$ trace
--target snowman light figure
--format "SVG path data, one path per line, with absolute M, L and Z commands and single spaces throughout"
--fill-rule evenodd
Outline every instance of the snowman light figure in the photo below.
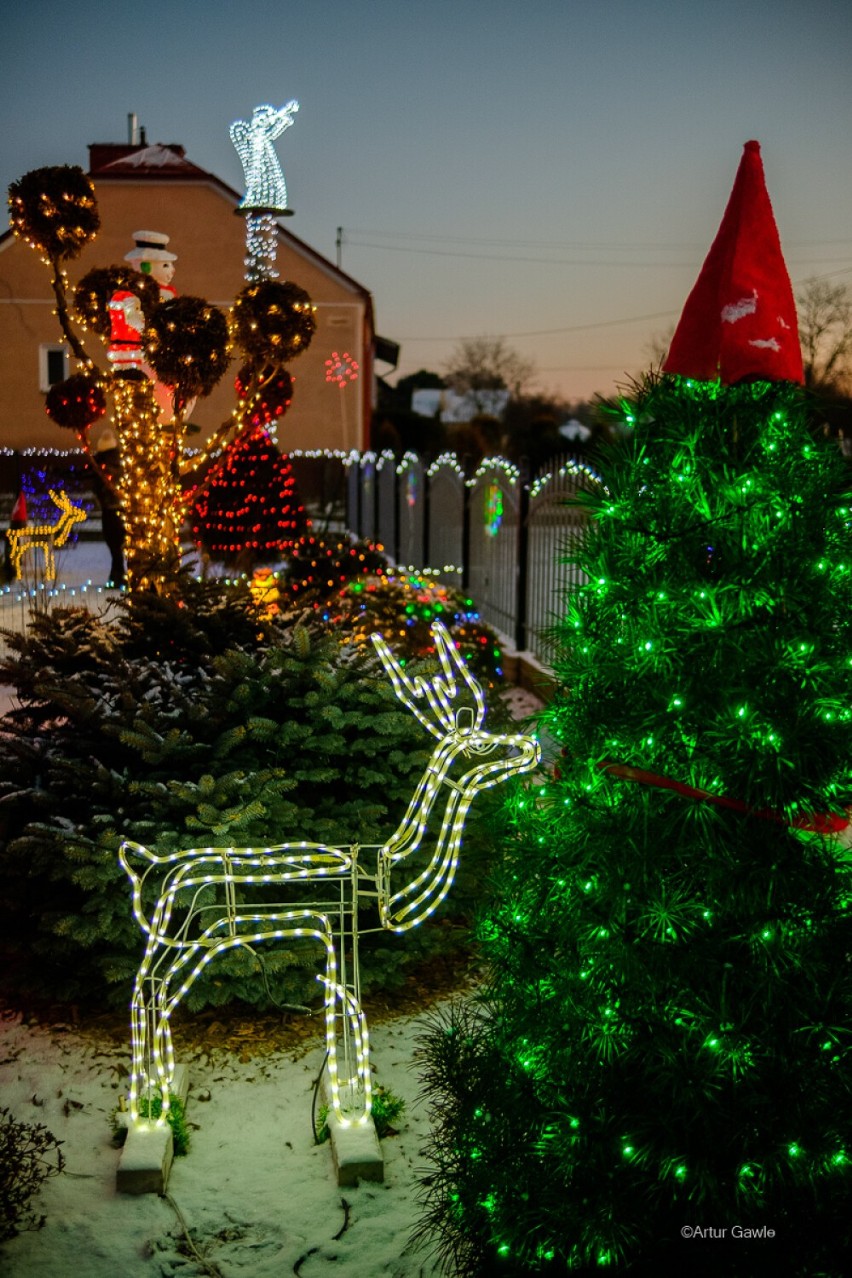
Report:
M 142 341 L 145 322 L 140 301 L 137 295 L 129 289 L 121 289 L 112 295 L 109 305 L 111 327 L 108 357 L 116 372 L 139 370 L 151 374 L 144 360 Z M 171 284 L 175 271 L 176 255 L 166 249 L 170 236 L 150 231 L 138 231 L 133 234 L 135 248 L 124 257 L 141 273 L 150 276 L 160 285 L 160 301 L 170 300 L 177 295 Z

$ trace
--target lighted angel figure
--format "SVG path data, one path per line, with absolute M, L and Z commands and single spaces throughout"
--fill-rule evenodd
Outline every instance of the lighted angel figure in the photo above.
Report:
M 286 211 L 287 207 L 287 195 L 283 172 L 273 146 L 275 140 L 294 123 L 293 117 L 300 107 L 298 101 L 292 100 L 280 109 L 267 105 L 255 107 L 250 121 L 235 121 L 230 127 L 229 133 L 243 167 L 246 185 L 245 195 L 239 207 L 246 210 Z

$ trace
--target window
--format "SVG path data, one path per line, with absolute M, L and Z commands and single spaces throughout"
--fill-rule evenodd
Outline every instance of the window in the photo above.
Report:
M 65 344 L 58 344 L 42 343 L 39 349 L 39 389 L 45 393 L 55 384 L 69 378 L 70 350 Z

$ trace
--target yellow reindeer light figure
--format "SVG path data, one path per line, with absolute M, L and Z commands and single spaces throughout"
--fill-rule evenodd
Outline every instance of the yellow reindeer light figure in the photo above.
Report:
M 132 841 L 123 842 L 118 857 L 133 886 L 133 912 L 148 941 L 133 993 L 131 1027 L 133 1061 L 130 1086 L 130 1121 L 140 1123 L 141 1099 L 162 1096 L 161 1124 L 165 1122 L 175 1065 L 169 1024 L 174 1010 L 207 964 L 223 951 L 240 946 L 252 952 L 261 942 L 312 941 L 325 957 L 325 972 L 317 977 L 323 987 L 332 1112 L 343 1127 L 367 1123 L 371 1111 L 369 1045 L 366 1022 L 361 1008 L 358 963 L 359 906 L 368 901 L 378 904 L 381 928 L 400 933 L 420 923 L 435 909 L 451 887 L 459 857 L 465 819 L 473 800 L 479 792 L 533 769 L 541 756 L 538 743 L 532 735 L 486 731 L 484 694 L 439 621 L 431 629 L 441 669 L 432 679 L 408 677 L 381 637 L 373 636 L 375 648 L 400 700 L 438 741 L 399 827 L 384 844 L 337 847 L 302 841 L 267 847 L 196 848 L 159 855 Z M 394 893 L 390 883 L 405 859 L 418 851 L 429 834 L 434 846 L 425 868 Z M 157 902 L 146 911 L 144 899 L 153 880 Z M 440 797 L 445 805 L 440 819 L 431 818 Z M 359 858 L 372 851 L 372 868 Z
M 63 546 L 67 541 L 74 524 L 87 518 L 86 511 L 81 507 L 74 505 L 65 493 L 50 488 L 49 495 L 61 513 L 55 525 L 29 525 L 20 529 L 10 529 L 6 532 L 11 546 L 10 557 L 17 579 L 21 577 L 22 558 L 27 551 L 42 549 L 44 556 L 44 571 L 46 580 L 54 581 L 56 577 L 54 550 Z

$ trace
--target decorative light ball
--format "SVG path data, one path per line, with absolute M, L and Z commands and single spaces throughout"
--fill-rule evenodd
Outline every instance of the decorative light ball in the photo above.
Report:
M 93 185 L 80 166 L 47 166 L 31 171 L 9 186 L 10 221 L 14 233 L 54 261 L 75 258 L 86 244 L 95 237 L 100 227 L 100 219 Z
M 278 366 L 300 354 L 308 348 L 316 330 L 316 309 L 307 293 L 295 284 L 285 281 L 264 280 L 245 287 L 236 298 L 231 317 L 234 340 L 252 360 Z
M 224 373 L 230 358 L 227 319 L 222 311 L 200 298 L 185 296 L 162 302 L 155 310 L 143 336 L 149 362 L 162 383 L 176 388 L 183 398 L 209 394 Z
M 268 425 L 283 416 L 291 403 L 293 391 L 293 379 L 285 368 L 267 369 L 262 371 L 259 381 L 259 389 L 252 403 L 247 406 L 249 413 L 248 419 L 253 426 Z M 251 382 L 252 368 L 251 364 L 244 364 L 240 369 L 235 379 L 235 388 L 240 399 L 244 399 Z
M 84 275 L 74 290 L 73 301 L 75 313 L 82 324 L 104 337 L 109 337 L 111 332 L 111 321 L 109 307 L 110 300 L 116 292 L 125 291 L 132 292 L 139 298 L 144 316 L 148 320 L 160 302 L 160 290 L 156 280 L 128 266 L 119 266 L 92 269 Z
M 52 386 L 46 396 L 45 409 L 49 417 L 59 426 L 81 432 L 85 430 L 106 413 L 107 407 L 106 397 L 100 383 L 88 374 L 78 373 L 63 381 Z

